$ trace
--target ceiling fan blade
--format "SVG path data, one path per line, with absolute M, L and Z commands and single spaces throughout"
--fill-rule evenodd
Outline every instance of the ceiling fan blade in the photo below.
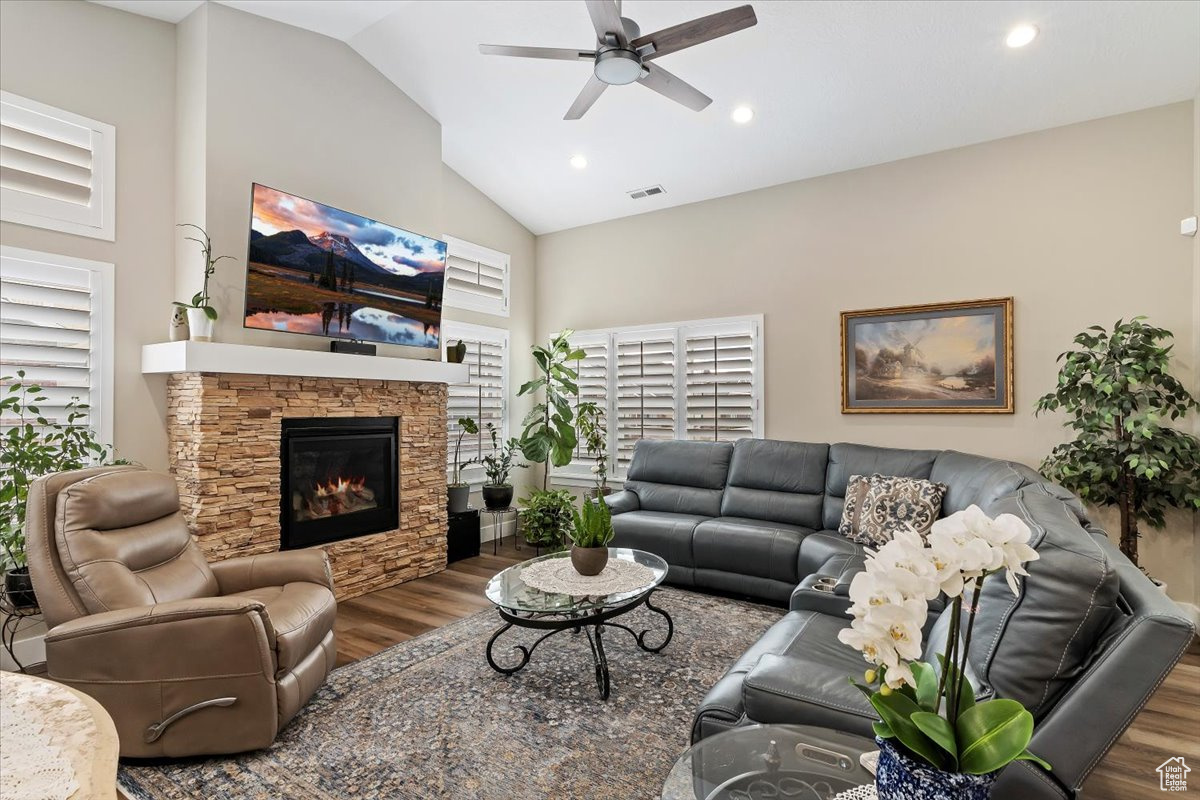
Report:
M 597 38 L 600 42 L 607 43 L 609 35 L 615 36 L 617 42 L 623 47 L 628 43 L 619 11 L 614 0 L 584 0 L 596 31 Z
M 493 55 L 532 58 L 566 60 L 591 60 L 595 58 L 596 53 L 592 51 L 583 51 L 561 48 L 529 47 L 481 44 L 479 48 L 481 53 L 487 55 Z
M 704 110 L 713 100 L 681 79 L 655 64 L 647 66 L 648 74 L 637 81 L 643 85 L 695 111 Z
M 592 75 L 568 111 L 564 116 L 564 120 L 578 120 L 586 113 L 609 85 Z
M 630 43 L 631 48 L 639 51 L 647 45 L 653 44 L 653 51 L 643 55 L 643 60 L 650 60 L 754 26 L 758 20 L 750 4 L 703 17 L 639 37 Z

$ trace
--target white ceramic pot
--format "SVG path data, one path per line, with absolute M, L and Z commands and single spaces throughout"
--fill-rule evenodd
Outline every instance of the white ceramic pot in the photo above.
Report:
M 214 321 L 208 318 L 203 309 L 199 308 L 186 308 L 191 341 L 211 342 L 212 340 Z

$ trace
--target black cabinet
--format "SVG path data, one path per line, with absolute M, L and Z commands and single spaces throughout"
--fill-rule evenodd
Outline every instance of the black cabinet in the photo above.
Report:
M 449 519 L 447 541 L 447 563 L 452 563 L 459 560 L 480 555 L 480 512 L 476 509 L 468 509 L 467 511 L 449 514 Z

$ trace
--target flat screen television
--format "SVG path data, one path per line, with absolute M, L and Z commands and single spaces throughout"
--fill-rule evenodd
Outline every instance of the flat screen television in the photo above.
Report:
M 247 263 L 244 327 L 438 349 L 447 243 L 254 183 Z

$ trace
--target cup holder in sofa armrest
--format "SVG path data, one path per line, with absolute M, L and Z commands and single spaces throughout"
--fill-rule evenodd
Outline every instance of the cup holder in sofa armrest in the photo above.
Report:
M 848 596 L 840 592 L 837 576 L 827 576 L 814 574 L 805 577 L 793 592 L 790 604 L 791 610 L 811 610 L 838 617 L 845 616 L 851 604 Z

